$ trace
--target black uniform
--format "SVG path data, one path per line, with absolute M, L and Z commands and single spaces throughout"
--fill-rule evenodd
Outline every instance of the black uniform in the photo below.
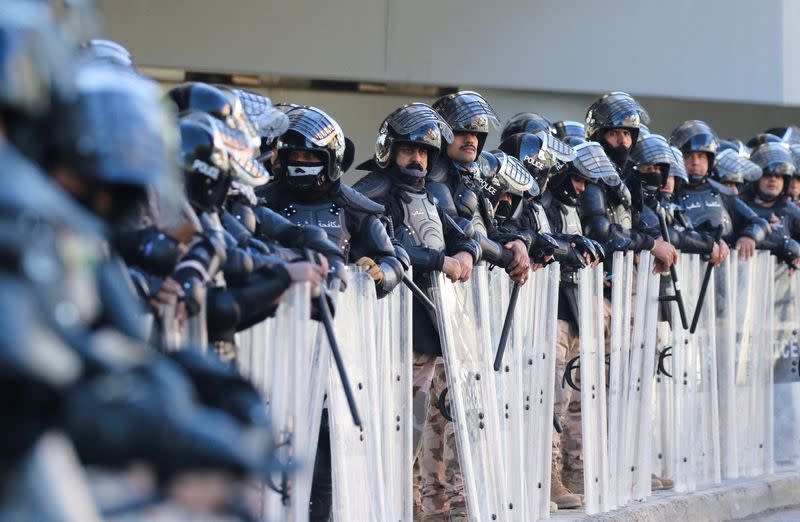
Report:
M 480 248 L 476 241 L 464 235 L 452 225 L 437 202 L 426 189 L 424 179 L 408 179 L 410 183 L 381 171 L 374 171 L 357 182 L 353 188 L 386 207 L 386 216 L 390 218 L 395 240 L 407 251 L 414 273 L 414 282 L 425 291 L 430 289 L 430 272 L 442 270 L 445 256 L 464 251 L 470 254 L 476 263 L 480 258 Z M 442 355 L 435 319 L 425 309 L 415 302 L 413 306 L 413 344 L 415 352 L 436 356 Z

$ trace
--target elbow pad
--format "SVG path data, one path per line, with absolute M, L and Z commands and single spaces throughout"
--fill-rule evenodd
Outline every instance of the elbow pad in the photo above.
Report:
M 221 222 L 226 231 L 232 235 L 235 241 L 237 246 L 244 246 L 252 235 L 234 216 L 227 212 L 223 212 L 221 215 Z
M 170 274 L 175 267 L 180 257 L 179 242 L 163 232 L 154 229 L 147 234 L 139 245 L 137 260 L 136 264 L 140 266 L 148 272 L 152 274 L 164 277 Z
M 800 243 L 790 238 L 786 238 L 779 253 L 777 257 L 781 260 L 791 265 L 794 260 L 800 258 Z
M 194 272 L 195 276 L 204 281 L 210 280 L 220 269 L 225 262 L 226 258 L 226 253 L 224 245 L 209 236 L 201 236 L 200 240 L 194 243 L 175 268 L 175 273 L 186 271 L 190 271 Z
M 223 272 L 228 283 L 234 285 L 239 285 L 246 281 L 254 269 L 254 261 L 252 256 L 247 252 L 240 248 L 235 248 L 227 250 L 227 258 L 223 267 Z
M 210 338 L 214 338 L 213 332 L 226 332 L 233 331 L 241 319 L 242 309 L 231 291 L 224 288 L 215 288 L 208 289 L 206 313 L 206 320 Z

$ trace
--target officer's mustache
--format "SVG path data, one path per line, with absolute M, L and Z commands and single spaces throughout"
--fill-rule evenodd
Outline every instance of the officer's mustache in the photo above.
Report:
M 468 149 L 475 150 L 475 146 L 473 144 L 469 143 L 463 145 L 459 148 L 462 150 L 466 150 Z
M 409 170 L 411 170 L 424 171 L 425 169 L 420 163 L 416 162 L 412 162 L 408 164 L 407 164 L 405 168 Z

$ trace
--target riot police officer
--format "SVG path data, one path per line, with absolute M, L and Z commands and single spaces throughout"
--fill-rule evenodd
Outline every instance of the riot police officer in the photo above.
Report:
M 264 205 L 282 214 L 297 225 L 313 225 L 322 228 L 340 249 L 346 260 L 352 259 L 366 270 L 375 281 L 379 294 L 391 291 L 402 279 L 403 266 L 396 256 L 394 248 L 380 219 L 385 209 L 341 182 L 341 175 L 351 166 L 354 155 L 354 145 L 344 135 L 338 123 L 323 111 L 315 107 L 296 106 L 288 108 L 289 128 L 276 142 L 276 159 L 273 168 L 276 180 L 257 191 Z
M 389 227 L 395 239 L 407 251 L 413 269 L 415 283 L 426 291 L 431 288 L 430 273 L 441 270 L 452 281 L 466 281 L 470 276 L 471 266 L 480 259 L 480 247 L 444 213 L 426 187 L 426 175 L 447 143 L 453 139 L 451 128 L 425 103 L 414 103 L 401 107 L 388 116 L 380 125 L 373 158 L 358 167 L 372 171 L 352 187 L 385 207 Z M 448 477 L 454 482 L 460 480 L 459 465 L 455 450 L 446 455 L 440 450 L 446 446 L 455 448 L 453 424 L 445 423 L 441 412 L 431 403 L 430 396 L 438 397 L 446 387 L 441 345 L 434 311 L 425 308 L 416 300 L 412 305 L 414 358 L 413 375 L 415 472 L 420 497 L 416 508 L 423 517 L 440 516 L 457 508 L 458 499 L 447 499 L 438 493 L 444 489 L 439 482 L 439 467 L 444 465 Z M 438 431 L 423 428 L 434 424 L 443 428 Z M 450 484 L 455 490 L 460 484 Z
M 454 141 L 448 145 L 445 151 L 431 167 L 428 176 L 428 188 L 447 214 L 454 218 L 460 217 L 469 222 L 475 230 L 475 237 L 482 249 L 482 259 L 506 269 L 512 279 L 521 283 L 526 281 L 530 263 L 527 253 L 528 247 L 518 235 L 509 235 L 498 232 L 490 233 L 487 226 L 486 209 L 480 195 L 483 188 L 477 159 L 484 146 L 491 125 L 499 128 L 499 123 L 493 109 L 480 94 L 472 91 L 463 91 L 441 97 L 432 106 L 453 129 Z
M 770 233 L 759 243 L 758 247 L 768 249 L 781 260 L 793 267 L 800 266 L 800 209 L 788 201 L 787 193 L 789 184 L 795 173 L 795 168 L 788 145 L 784 143 L 764 143 L 754 150 L 751 157 L 754 163 L 762 169 L 762 176 L 752 183 L 750 190 L 741 198 L 755 213 L 770 223 Z
M 580 401 L 572 392 L 571 388 L 561 386 L 561 377 L 565 371 L 566 362 L 579 354 L 577 277 L 576 268 L 568 265 L 562 268 L 559 292 L 555 392 L 555 414 L 564 428 L 564 432 L 553 436 L 553 457 L 551 481 L 551 500 L 556 503 L 559 509 L 579 508 L 582 504 L 582 498 L 573 492 L 574 485 L 564 485 L 562 473 L 566 467 L 576 475 L 582 473 L 580 413 Z M 542 201 L 553 232 L 570 236 L 582 235 L 582 226 L 577 207 L 582 194 L 588 185 L 600 183 L 607 177 L 619 179 L 613 166 L 598 143 L 586 142 L 575 146 L 575 159 L 551 179 Z M 593 260 L 585 253 L 587 265 L 598 260 Z
M 682 123 L 674 130 L 670 138 L 670 143 L 682 151 L 688 180 L 678 191 L 677 200 L 686 211 L 686 215 L 695 229 L 712 230 L 721 227 L 719 258 L 712 257 L 711 261 L 717 264 L 727 257 L 729 243 L 734 243 L 742 258 L 747 259 L 755 253 L 756 242 L 763 239 L 768 232 L 768 223 L 760 218 L 740 200 L 733 196 L 723 194 L 707 180 L 718 149 L 718 138 L 709 125 L 699 120 L 690 120 Z
M 590 184 L 581 199 L 582 218 L 586 234 L 602 244 L 615 237 L 622 237 L 631 239 L 629 248 L 635 251 L 650 250 L 655 257 L 657 270 L 664 271 L 673 263 L 677 254 L 674 248 L 662 239 L 653 237 L 639 230 L 632 218 L 631 207 L 631 196 L 626 183 L 612 184 Z M 636 147 L 642 123 L 649 123 L 649 116 L 642 106 L 628 94 L 623 92 L 611 92 L 598 99 L 587 111 L 585 128 L 587 139 L 598 142 L 623 178 L 627 177 L 627 168 L 631 151 Z

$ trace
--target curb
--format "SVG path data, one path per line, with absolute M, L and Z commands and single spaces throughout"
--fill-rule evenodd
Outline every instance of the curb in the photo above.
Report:
M 800 472 L 780 472 L 772 475 L 755 478 L 733 480 L 701 490 L 690 493 L 660 492 L 642 502 L 636 502 L 610 512 L 594 515 L 563 511 L 555 513 L 550 519 L 560 522 L 569 520 L 584 521 L 653 522 L 699 521 L 720 522 L 745 518 L 768 511 L 800 504 Z

